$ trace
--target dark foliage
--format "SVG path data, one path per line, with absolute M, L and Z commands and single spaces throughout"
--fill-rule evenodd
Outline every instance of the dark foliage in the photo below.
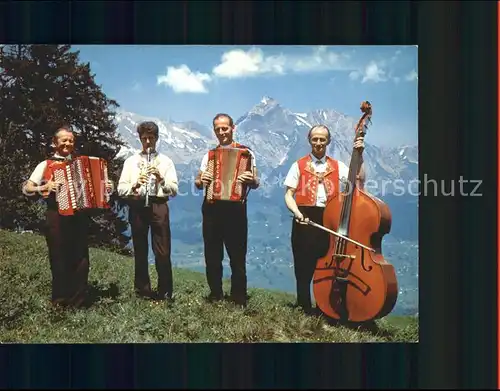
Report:
M 78 51 L 71 51 L 70 45 L 6 45 L 1 48 L 0 57 L 0 151 L 0 201 L 1 205 L 0 228 L 10 229 L 40 230 L 43 224 L 44 203 L 39 199 L 25 196 L 20 189 L 37 165 L 52 154 L 52 137 L 56 129 L 63 124 L 70 124 L 76 132 L 76 153 L 101 157 L 109 161 L 109 178 L 117 184 L 122 162 L 114 159 L 123 143 L 116 131 L 114 120 L 115 110 L 119 106 L 117 102 L 107 97 L 95 82 L 89 63 L 80 63 Z M 91 245 L 119 249 L 124 247 L 127 238 L 122 237 L 122 232 L 127 228 L 126 223 L 117 217 L 120 205 L 116 199 L 112 210 L 93 215 L 90 230 Z

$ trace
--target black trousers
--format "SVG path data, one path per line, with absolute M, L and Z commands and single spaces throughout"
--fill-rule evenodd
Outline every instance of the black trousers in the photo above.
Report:
M 150 207 L 144 207 L 143 203 L 129 203 L 129 220 L 131 228 L 135 260 L 135 268 L 134 285 L 136 292 L 142 295 L 148 296 L 152 295 L 148 261 L 148 238 L 149 228 L 151 228 L 151 239 L 152 249 L 155 256 L 155 264 L 158 277 L 158 295 L 162 297 L 172 297 L 173 289 L 172 267 L 171 260 L 171 236 L 168 203 L 164 202 L 152 202 Z
M 204 202 L 202 206 L 204 250 L 207 280 L 212 296 L 223 297 L 222 282 L 223 271 L 224 245 L 229 256 L 231 271 L 231 297 L 238 303 L 246 303 L 247 286 L 246 265 L 247 241 L 248 230 L 247 211 L 247 204 L 227 201 L 218 201 L 214 203 Z
M 52 276 L 52 291 L 51 298 L 53 304 L 68 305 L 77 307 L 84 302 L 88 285 L 89 265 L 88 232 L 89 221 L 87 215 L 83 213 L 79 213 L 72 216 L 65 216 L 59 215 L 58 211 L 53 209 L 47 209 L 46 216 L 45 236 L 48 248 L 48 252 Z
M 329 244 L 329 234 L 318 228 L 308 225 L 300 224 L 293 220 L 291 238 L 292 250 L 294 261 L 294 268 L 296 281 L 297 299 L 297 304 L 306 310 L 312 308 L 311 297 L 311 283 L 316 265 L 318 259 L 325 255 L 328 250 Z M 324 208 L 318 207 L 304 207 L 300 206 L 299 209 L 304 216 L 317 223 L 322 225 Z

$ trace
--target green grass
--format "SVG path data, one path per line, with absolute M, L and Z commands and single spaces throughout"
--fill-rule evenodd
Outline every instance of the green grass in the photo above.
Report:
M 308 316 L 292 306 L 295 300 L 294 295 L 262 289 L 249 288 L 250 299 L 247 308 L 239 308 L 226 301 L 212 304 L 205 302 L 204 297 L 208 292 L 205 276 L 200 273 L 184 269 L 174 269 L 174 286 L 176 301 L 170 304 L 153 302 L 136 298 L 133 292 L 133 258 L 97 249 L 91 249 L 91 268 L 89 280 L 94 303 L 90 308 L 75 310 L 55 310 L 49 304 L 51 276 L 45 240 L 42 236 L 27 233 L 23 234 L 0 230 L 0 342 L 43 343 L 126 343 L 151 342 L 418 342 L 418 319 L 413 317 L 397 317 L 389 316 L 368 327 L 349 327 L 330 324 L 324 318 Z M 152 264 L 150 271 L 153 286 L 155 286 L 156 273 Z M 225 291 L 229 289 L 229 281 L 224 281 Z

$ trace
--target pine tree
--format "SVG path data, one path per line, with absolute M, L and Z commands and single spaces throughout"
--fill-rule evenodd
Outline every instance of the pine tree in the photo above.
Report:
M 110 179 L 117 184 L 120 167 L 123 162 L 115 159 L 123 142 L 118 135 L 114 121 L 115 109 L 119 107 L 117 102 L 108 98 L 96 83 L 89 63 L 80 63 L 78 51 L 71 51 L 70 45 L 4 45 L 0 54 L 0 67 L 3 71 L 0 77 L 0 150 L 6 152 L 0 156 L 0 179 L 1 183 L 0 196 L 3 211 L 0 220 L 0 227 L 13 228 L 20 226 L 25 229 L 38 229 L 40 222 L 40 206 L 21 194 L 21 186 L 38 163 L 49 157 L 52 152 L 51 142 L 54 131 L 63 124 L 71 124 L 77 135 L 76 151 L 81 154 L 102 157 L 108 161 Z M 127 228 L 127 224 L 116 216 L 122 206 L 115 195 L 112 200 L 113 210 L 93 216 L 90 231 L 90 244 L 115 248 L 123 248 L 128 239 L 121 234 Z

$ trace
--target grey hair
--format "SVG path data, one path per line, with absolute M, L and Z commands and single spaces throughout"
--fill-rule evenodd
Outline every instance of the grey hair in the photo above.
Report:
M 328 133 L 328 139 L 331 140 L 331 134 L 329 129 L 326 125 L 318 124 L 320 125 L 316 125 L 312 127 L 311 127 L 308 133 L 308 139 L 310 139 L 311 134 L 314 130 L 321 129 L 325 129 Z

